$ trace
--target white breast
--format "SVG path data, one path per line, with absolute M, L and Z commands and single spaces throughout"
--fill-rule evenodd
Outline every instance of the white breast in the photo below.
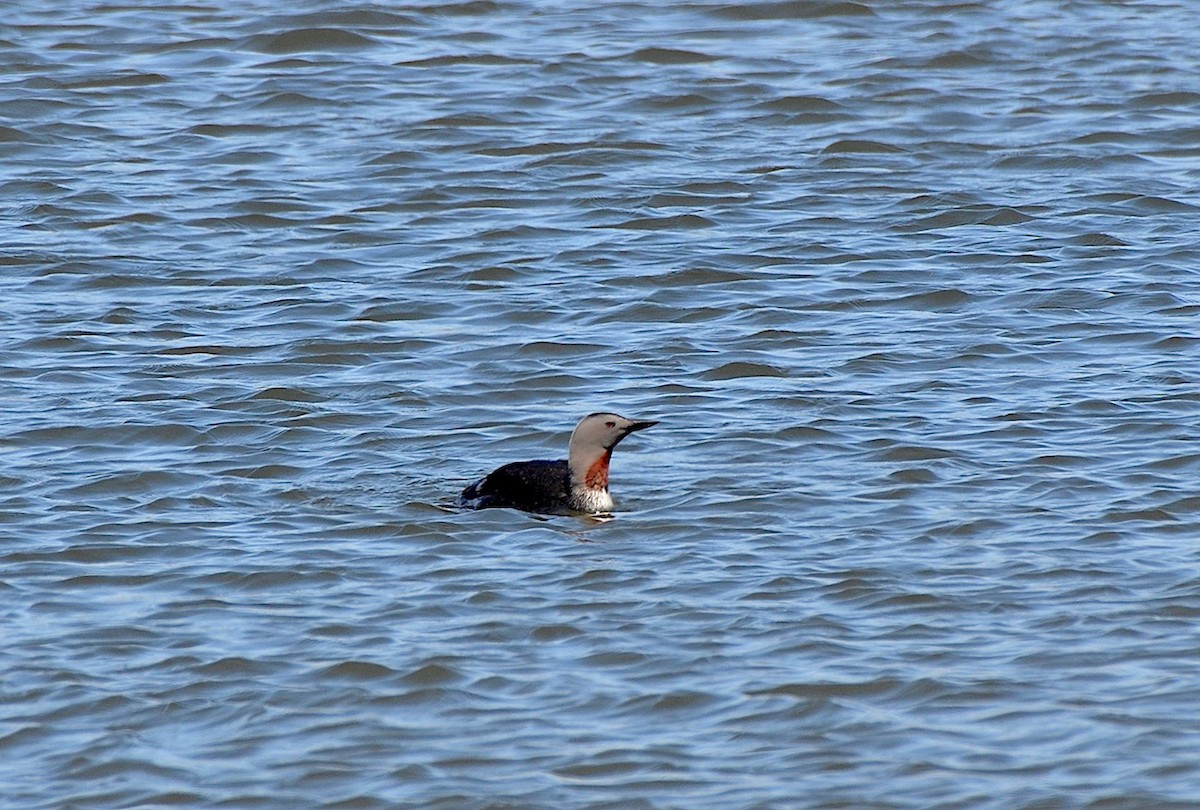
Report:
M 589 512 L 606 512 L 613 510 L 614 502 L 607 490 L 583 488 L 579 487 L 572 494 L 572 507 L 580 511 Z

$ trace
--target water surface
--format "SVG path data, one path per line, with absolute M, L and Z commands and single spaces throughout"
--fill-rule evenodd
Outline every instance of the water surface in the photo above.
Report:
M 299 3 L 9 4 L 0 23 L 0 346 L 0 610 L 0 803 L 7 807 L 872 808 L 1195 807 L 1200 774 L 1198 434 L 1200 45 L 1191 4 L 1016 1 L 568 3 L 551 0 L 375 5 Z M 663 422 L 620 447 L 611 471 L 620 512 L 609 522 L 451 508 L 462 485 L 506 460 L 560 456 L 578 416 L 603 409 Z

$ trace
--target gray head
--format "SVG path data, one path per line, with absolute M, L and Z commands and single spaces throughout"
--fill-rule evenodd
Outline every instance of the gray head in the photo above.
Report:
M 573 459 L 598 457 L 613 449 L 621 440 L 631 433 L 656 425 L 657 421 L 629 419 L 613 413 L 600 412 L 588 415 L 581 420 L 573 431 L 569 444 L 569 457 Z

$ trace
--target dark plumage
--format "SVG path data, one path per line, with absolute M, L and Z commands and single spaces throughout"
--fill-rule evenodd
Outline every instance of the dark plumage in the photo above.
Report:
M 540 513 L 561 512 L 569 501 L 571 493 L 570 471 L 566 460 L 536 460 L 510 463 L 500 467 L 464 490 L 462 494 L 463 501 L 470 501 L 475 509 L 505 507 Z

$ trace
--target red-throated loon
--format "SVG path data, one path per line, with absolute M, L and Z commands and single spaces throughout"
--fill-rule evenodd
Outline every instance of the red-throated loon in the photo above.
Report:
M 537 513 L 583 512 L 588 513 L 606 512 L 613 508 L 613 500 L 608 490 L 608 474 L 612 451 L 621 440 L 631 433 L 655 425 L 657 421 L 631 420 L 612 413 L 593 413 L 583 418 L 573 431 L 569 443 L 567 460 L 514 462 L 500 467 L 465 489 L 461 497 L 462 504 L 471 508 L 509 507 Z

